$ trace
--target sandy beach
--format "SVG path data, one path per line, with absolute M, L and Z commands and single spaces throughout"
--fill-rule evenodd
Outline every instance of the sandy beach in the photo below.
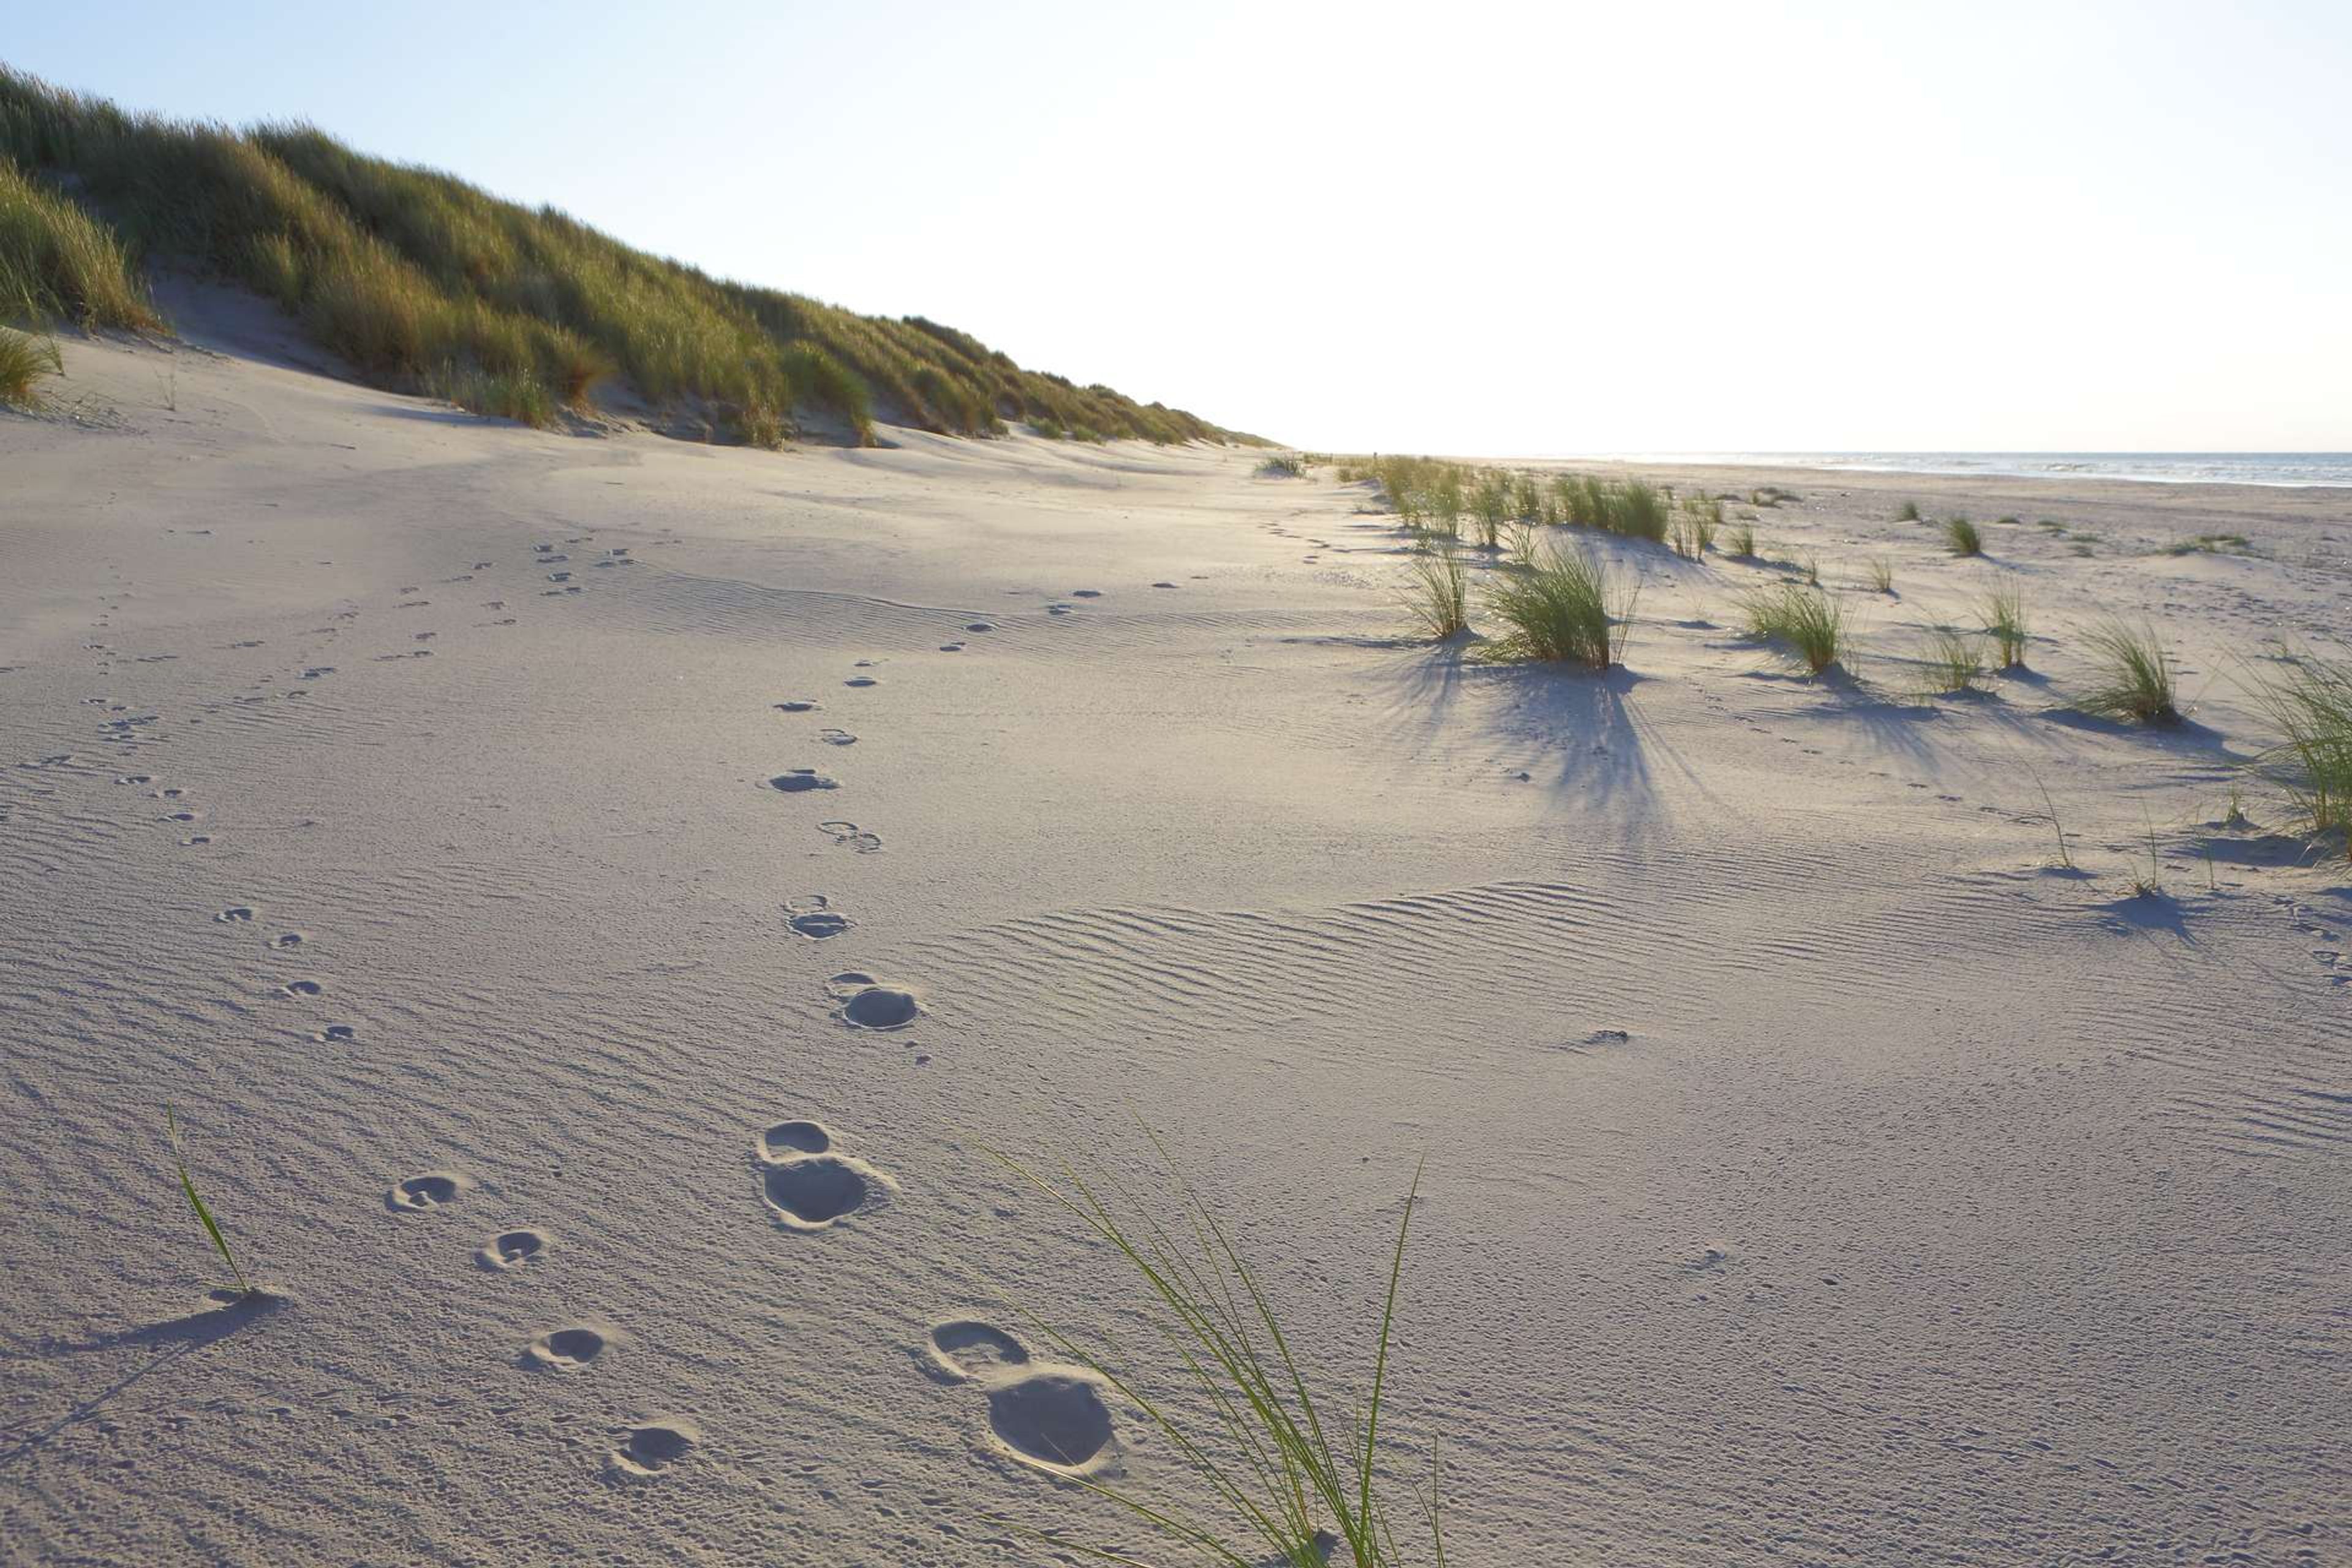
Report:
M 1593 541 L 1643 590 L 1623 668 L 1601 676 L 1497 665 L 1416 637 L 1400 603 L 1406 539 L 1370 485 L 1260 476 L 1258 450 L 885 434 L 880 449 L 734 447 L 533 431 L 324 376 L 248 320 L 186 313 L 178 348 L 67 338 L 57 413 L 0 419 L 0 1558 L 39 1563 L 989 1563 L 1051 1560 L 1025 1531 L 1065 1531 L 1160 1562 L 1150 1536 L 1057 1468 L 1182 1496 L 1192 1483 L 1129 1406 L 1061 1373 L 1026 1313 L 1120 1343 L 1165 1381 L 1131 1272 L 983 1152 L 1070 1160 L 1152 1189 L 1154 1129 L 1279 1290 L 1312 1354 L 1359 1366 L 1414 1162 L 1427 1158 L 1402 1290 L 1392 1413 L 1401 1467 L 1443 1458 L 1449 1556 L 1471 1563 L 2352 1563 L 2352 879 L 2244 768 L 2273 738 L 2247 685 L 2279 643 L 2341 648 L 2352 569 L 2352 491 L 1643 468 L 1681 489 L 1796 494 L 1755 510 L 1761 563 Z M 1811 558 L 1861 630 L 1851 677 L 1800 679 L 1738 633 L 1739 595 Z M 2187 723 L 2163 731 L 2074 714 L 2086 626 L 2146 616 L 2179 658 Z M 2033 607 L 2028 667 L 1967 698 L 1920 696 L 1916 648 L 1999 578 Z M 172 1175 L 164 1103 L 268 1310 L 209 1299 L 225 1279 Z M 1979 520 L 1986 556 L 1956 561 L 1902 503 Z

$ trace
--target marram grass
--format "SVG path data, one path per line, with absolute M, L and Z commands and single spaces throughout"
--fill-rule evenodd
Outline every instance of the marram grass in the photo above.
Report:
M 1921 661 L 1929 695 L 1960 695 L 1976 690 L 1985 670 L 1982 650 L 1969 636 L 1948 626 L 1928 631 Z
M 1467 629 L 1466 570 L 1459 555 L 1450 545 L 1436 544 L 1416 551 L 1409 557 L 1405 607 L 1427 635 L 1439 641 L 1454 637 Z
M 1843 602 L 1817 589 L 1789 582 L 1751 594 L 1742 604 L 1743 616 L 1747 635 L 1772 645 L 1783 658 L 1816 677 L 1850 658 L 1853 644 Z
M 1618 586 L 1602 560 L 1585 550 L 1563 551 L 1555 547 L 1545 550 L 1531 567 L 1502 576 L 1487 592 L 1484 607 L 1507 627 L 1487 645 L 1486 656 L 1494 659 L 1577 663 L 1600 670 L 1622 662 L 1638 590 Z
M 266 294 L 368 381 L 413 392 L 446 365 L 491 377 L 529 377 L 559 405 L 577 405 L 599 381 L 616 380 L 679 424 L 759 437 L 779 421 L 869 440 L 877 417 L 948 434 L 994 435 L 1014 419 L 1043 421 L 1075 437 L 1254 442 L 1181 411 L 1026 369 L 960 331 L 919 317 L 867 318 L 809 298 L 734 283 L 630 247 L 553 209 L 505 202 L 443 173 L 365 156 L 304 125 L 271 124 L 241 131 L 137 115 L 0 66 L 0 313 L 29 288 L 36 310 L 86 326 L 161 327 L 128 260 L 170 260 Z
M 2000 669 L 2022 668 L 2029 633 L 2027 616 L 2021 591 L 2013 587 L 1994 590 L 1979 601 L 1979 616 L 1983 631 L 1994 643 Z
M 2134 626 L 2114 619 L 2093 628 L 2083 638 L 2099 669 L 2098 682 L 2075 700 L 2074 707 L 2084 713 L 2114 719 L 2131 719 L 2149 724 L 2169 724 L 2180 719 L 2175 701 L 2175 683 L 2169 656 L 2151 625 Z
M 2263 768 L 2288 795 L 2313 837 L 2338 830 L 2346 832 L 2346 857 L 2352 859 L 2352 660 L 2331 660 L 2304 653 L 2286 675 L 2264 680 L 2255 693 L 2259 703 L 2284 738 L 2263 756 Z
M 42 406 L 41 383 L 59 373 L 60 363 L 55 343 L 47 339 L 0 326 L 0 405 L 30 412 Z
M 1081 1478 L 1075 1484 L 1110 1500 L 1195 1559 L 1224 1568 L 1400 1567 L 1404 1563 L 1382 1482 L 1393 1447 L 1382 1422 L 1410 1226 L 1422 1174 L 1417 1165 L 1386 1262 L 1385 1286 L 1372 1338 L 1368 1391 L 1359 1407 L 1344 1408 L 1317 1371 L 1328 1362 L 1297 1341 L 1297 1325 L 1212 1206 L 1194 1190 L 1155 1135 L 1173 1197 L 1142 1198 L 1113 1184 L 1090 1182 L 1065 1161 L 1057 1176 L 1046 1176 L 992 1148 L 991 1157 L 1076 1218 L 1131 1268 L 1142 1284 L 1147 1310 L 1182 1371 L 1180 1394 L 1154 1391 L 1140 1370 L 1031 1314 L 1037 1331 L 1134 1405 L 1166 1447 L 1163 1460 L 1190 1472 L 1216 1502 L 1213 1515 L 1198 1515 L 1181 1504 Z M 1432 1488 L 1412 1509 L 1429 1537 L 1424 1559 L 1437 1568 L 1446 1561 L 1433 1466 Z M 1039 1544 L 1101 1561 L 1139 1564 L 1147 1560 L 1057 1531 Z

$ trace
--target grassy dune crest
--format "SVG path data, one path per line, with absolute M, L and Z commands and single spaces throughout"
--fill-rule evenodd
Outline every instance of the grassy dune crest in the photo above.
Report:
M 133 262 L 169 260 L 257 289 L 294 315 L 309 335 L 373 381 L 406 389 L 459 387 L 521 417 L 585 405 L 597 387 L 625 382 L 645 403 L 726 438 L 772 445 L 812 415 L 866 441 L 879 417 L 952 435 L 994 435 L 1013 418 L 1159 442 L 1244 439 L 1184 412 L 1022 367 L 967 334 L 920 318 L 869 318 L 807 298 L 728 281 L 630 247 L 559 212 L 500 200 L 448 174 L 361 154 L 306 125 L 262 125 L 240 132 L 135 114 L 0 66 L 0 315 L 61 316 L 86 327 L 159 328 Z

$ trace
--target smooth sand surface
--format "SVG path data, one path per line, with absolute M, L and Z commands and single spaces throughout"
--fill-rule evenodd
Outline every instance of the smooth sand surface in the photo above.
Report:
M 1363 487 L 1254 477 L 1254 453 L 899 437 L 896 450 L 764 452 L 525 432 L 247 356 L 72 342 L 61 418 L 0 418 L 0 1558 L 36 1563 L 1016 1563 L 1047 1528 L 1181 1562 L 1064 1473 L 1192 1495 L 1132 1409 L 1047 1352 L 1022 1312 L 1125 1339 L 1164 1387 L 1132 1278 L 982 1154 L 981 1142 L 1151 1180 L 1139 1118 L 1160 1130 L 1280 1290 L 1313 1357 L 1359 1366 L 1412 1163 L 1429 1159 L 1405 1290 L 1392 1429 L 1407 1484 L 1440 1438 L 1459 1563 L 2346 1563 L 2352 1546 L 2352 896 L 2258 788 L 2225 826 L 2231 784 L 2269 734 L 2239 682 L 2273 637 L 2326 645 L 2347 630 L 2352 494 L 1721 470 L 1664 478 L 1801 494 L 1758 515 L 1768 555 L 1813 551 L 1864 626 L 1858 679 L 1792 679 L 1735 634 L 1738 595 L 1780 571 L 1604 542 L 1645 584 L 1626 672 L 1497 668 L 1409 639 L 1398 531 Z M 2150 616 L 2179 654 L 2192 723 L 2158 733 L 2069 714 L 2085 625 L 2108 612 Z M 2037 618 L 2030 671 L 1970 700 L 1916 698 L 1918 635 L 1997 580 L 2022 584 Z M 170 1100 L 226 1230 L 280 1305 L 236 1310 L 173 1182 L 160 1107 Z M 1893 511 L 1903 497 L 1984 523 L 1990 559 L 1958 563 Z M 2035 773 L 2053 794 L 2079 874 L 2060 871 Z M 2162 553 L 2203 532 L 2244 533 L 2250 554 Z M 1895 597 L 1857 586 L 1874 553 L 1894 558 Z M 2134 896 L 2154 826 L 2163 897 Z

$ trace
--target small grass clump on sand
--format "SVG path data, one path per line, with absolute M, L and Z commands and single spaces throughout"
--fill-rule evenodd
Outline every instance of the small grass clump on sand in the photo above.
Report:
M 1977 526 L 1964 516 L 1955 516 L 1945 521 L 1942 527 L 1946 546 L 1951 554 L 1960 557 L 1972 557 L 1982 553 L 1982 539 Z
M 2327 660 L 2305 653 L 2288 676 L 2265 681 L 2256 695 L 2262 707 L 2284 735 L 2284 742 L 2265 754 L 2263 765 L 2271 778 L 2287 792 L 2313 837 L 2335 830 L 2346 831 L 2346 857 L 2352 859 L 2352 660 Z
M 423 391 L 476 415 L 513 419 L 538 428 L 547 428 L 556 422 L 556 403 L 547 388 L 529 371 L 497 374 L 447 365 L 424 378 Z M 780 444 L 780 433 L 776 440 L 753 440 L 749 444 L 772 446 Z
M 1601 559 L 1586 551 L 1562 551 L 1555 547 L 1545 552 L 1532 567 L 1502 579 L 1488 592 L 1486 609 L 1509 627 L 1490 645 L 1489 655 L 1496 659 L 1575 662 L 1601 670 L 1621 662 L 1638 590 L 1619 590 Z
M 1669 531 L 1669 544 L 1675 553 L 1692 561 L 1700 561 L 1706 550 L 1714 546 L 1717 531 L 1723 522 L 1720 500 L 1698 492 L 1681 498 Z
M 1656 543 L 1667 542 L 1671 516 L 1669 494 L 1644 480 L 1633 478 L 1613 480 L 1590 476 L 1563 475 L 1555 479 L 1555 492 L 1562 520 L 1575 526 L 1601 530 Z
M 2045 802 L 2049 818 L 2056 838 L 2060 865 L 2071 873 L 2076 868 L 2071 858 L 2062 821 L 2050 791 L 2037 770 L 2032 770 L 2029 763 L 2029 769 Z
M 1975 691 L 1985 669 L 1981 649 L 1969 637 L 1951 627 L 1938 627 L 1929 631 L 1922 662 L 1927 675 L 1928 695 L 1958 695 Z
M 1454 637 L 1467 630 L 1466 570 L 1458 553 L 1451 546 L 1435 544 L 1415 551 L 1409 561 L 1409 579 L 1404 605 L 1429 636 L 1440 641 Z
M 1257 466 L 1257 477 L 1277 479 L 1297 479 L 1305 476 L 1306 466 L 1302 458 L 1296 455 L 1277 455 L 1265 459 Z
M 1532 569 L 1537 563 L 1539 536 L 1536 525 L 1526 521 L 1512 523 L 1506 534 L 1506 549 L 1509 565 L 1521 570 Z
M 1055 1181 L 991 1149 L 990 1156 L 1075 1218 L 1134 1269 L 1143 1284 L 1147 1313 L 1183 1373 L 1181 1397 L 1147 1388 L 1141 1374 L 1031 1314 L 1038 1331 L 1138 1408 L 1173 1459 L 1213 1497 L 1222 1519 L 1198 1518 L 1178 1502 L 1151 1500 L 1121 1488 L 1079 1478 L 1076 1483 L 1114 1501 L 1168 1539 L 1221 1568 L 1313 1568 L 1329 1563 L 1354 1568 L 1400 1568 L 1403 1562 L 1381 1482 L 1395 1467 L 1383 1415 L 1409 1229 L 1421 1176 L 1417 1166 L 1387 1264 L 1366 1389 L 1360 1408 L 1342 1408 L 1308 1370 L 1328 1363 L 1306 1352 L 1265 1279 L 1240 1252 L 1224 1223 L 1184 1179 L 1162 1144 L 1175 1200 L 1157 1205 L 1113 1184 L 1099 1188 L 1066 1163 Z M 1414 1509 L 1429 1531 L 1427 1561 L 1443 1568 L 1442 1507 L 1433 1464 L 1433 1486 Z M 1108 1562 L 1140 1563 L 1136 1555 L 1056 1534 L 1040 1534 L 1040 1544 Z
M 2128 718 L 2153 724 L 2170 724 L 2179 721 L 2170 658 L 2152 626 L 2136 627 L 2117 619 L 2102 624 L 2084 635 L 2084 640 L 2103 673 L 2102 682 L 2075 700 L 2076 710 L 2096 716 L 2116 719 Z
M 1742 605 L 1747 635 L 1772 644 L 1787 658 L 1817 677 L 1851 655 L 1851 638 L 1843 604 L 1819 590 L 1787 583 L 1750 595 Z
M 61 364 L 55 342 L 42 337 L 0 326 L 0 405 L 28 412 L 41 407 L 40 384 L 44 379 L 60 374 Z
M 1751 523 L 1740 522 L 1729 526 L 1725 535 L 1725 553 L 1735 559 L 1753 560 L 1757 554 L 1755 529 Z
M 1870 585 L 1878 594 L 1891 595 L 1895 593 L 1893 563 L 1889 557 L 1874 556 L 1866 560 L 1865 566 Z
M 173 1113 L 168 1104 L 165 1108 L 167 1138 L 175 1164 L 181 1189 L 216 1251 L 232 1274 L 240 1295 L 253 1295 L 254 1290 L 242 1271 L 213 1214 L 199 1194 L 192 1177 Z
M 1895 515 L 1895 521 L 1904 522 L 1915 522 L 1922 521 L 1920 510 L 1915 500 L 1906 500 L 1901 505 Z
M 2024 668 L 2024 652 L 2028 639 L 2028 625 L 2021 589 L 2007 588 L 1994 590 L 1979 600 L 1978 609 L 1982 630 L 1994 642 L 2000 669 L 2012 669 Z
M 2235 533 L 2207 533 L 2177 542 L 2167 548 L 2166 554 L 2177 556 L 2197 553 L 2227 553 L 2250 550 L 2250 542 L 2246 535 Z

